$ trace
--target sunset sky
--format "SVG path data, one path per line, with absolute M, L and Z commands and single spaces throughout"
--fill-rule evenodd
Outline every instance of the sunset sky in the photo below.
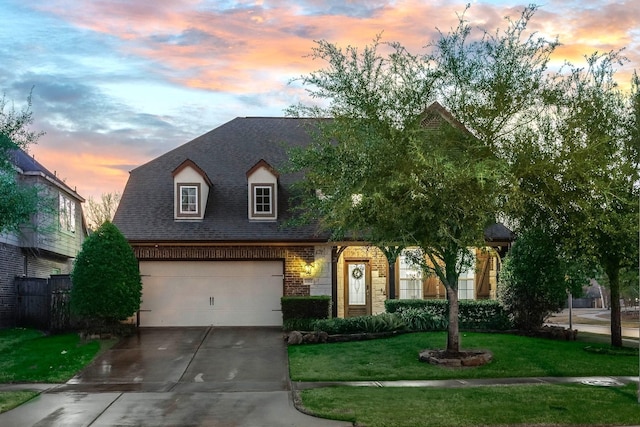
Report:
M 304 99 L 304 90 L 288 81 L 325 65 L 307 57 L 316 41 L 322 39 L 343 45 L 364 46 L 382 31 L 384 41 L 399 41 L 415 53 L 425 52 L 422 47 L 437 38 L 437 29 L 447 32 L 457 23 L 456 14 L 464 11 L 467 1 L 371 0 L 274 0 L 250 1 L 218 0 L 1 0 L 0 5 L 0 91 L 20 109 L 33 87 L 34 129 L 47 133 L 28 151 L 86 198 L 123 190 L 130 170 L 238 116 L 282 116 L 286 107 Z M 629 61 L 617 74 L 621 83 L 628 83 L 633 69 L 640 70 L 640 1 L 573 0 L 544 0 L 529 27 L 562 43 L 555 57 L 560 64 L 564 59 L 582 65 L 583 55 L 624 48 Z M 527 2 L 497 0 L 473 2 L 466 16 L 471 23 L 489 31 L 505 27 L 505 15 L 517 18 Z

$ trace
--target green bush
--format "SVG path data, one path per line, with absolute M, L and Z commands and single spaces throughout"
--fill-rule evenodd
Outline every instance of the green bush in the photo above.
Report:
M 500 277 L 498 289 L 498 298 L 512 317 L 515 327 L 522 330 L 534 330 L 542 327 L 545 320 L 550 314 L 562 309 L 567 298 L 567 284 L 565 280 L 566 272 L 559 254 L 557 244 L 548 234 L 541 230 L 528 230 L 522 234 L 514 244 L 504 262 Z
M 330 317 L 331 305 L 331 298 L 328 296 L 307 296 L 303 297 L 281 297 L 281 305 L 283 317 L 283 330 L 288 331 L 296 330 L 303 331 L 310 331 L 314 329 L 314 322 L 319 319 L 326 319 Z
M 498 300 L 459 300 L 459 314 L 460 328 L 478 330 L 506 330 L 513 327 L 508 314 Z M 429 325 L 433 317 L 432 327 L 436 330 L 445 329 L 448 323 L 448 300 L 386 300 L 385 305 L 387 312 L 400 314 L 409 311 L 410 314 L 404 314 L 404 320 L 410 329 L 422 323 Z M 444 325 L 439 325 L 439 319 L 444 319 Z M 412 326 L 413 318 L 417 324 Z M 418 314 L 421 310 L 424 314 Z
M 375 333 L 382 332 L 392 332 L 406 329 L 406 326 L 400 317 L 396 315 L 387 313 L 383 313 L 376 315 L 362 316 L 346 318 L 337 318 L 317 320 L 315 323 L 315 330 L 325 332 L 329 334 Z
M 71 275 L 73 285 L 71 291 L 70 305 L 73 313 L 86 319 L 90 319 L 93 324 L 112 324 L 126 319 L 135 313 L 140 307 L 142 286 L 138 263 L 134 253 L 128 242 L 114 224 L 106 222 L 84 241 L 82 248 L 75 261 L 74 268 Z
M 460 327 L 464 329 L 483 330 L 488 330 L 492 331 L 499 330 L 507 330 L 513 327 L 508 314 L 498 300 L 462 300 L 459 304 L 459 309 Z
M 306 319 L 297 319 L 289 319 L 283 320 L 283 330 L 288 331 L 313 331 L 315 327 L 315 324 L 319 319 L 310 318 Z
M 431 331 L 446 330 L 448 322 L 446 318 L 440 315 L 433 314 L 427 310 L 423 308 L 410 307 L 408 308 L 399 310 L 395 314 L 400 317 L 409 330 L 414 331 L 421 331 L 419 332 Z

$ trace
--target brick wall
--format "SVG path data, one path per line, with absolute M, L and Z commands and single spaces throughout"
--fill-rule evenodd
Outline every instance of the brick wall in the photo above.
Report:
M 209 260 L 213 261 L 218 260 L 282 260 L 284 264 L 284 296 L 310 296 L 310 286 L 304 283 L 305 266 L 314 261 L 314 246 L 163 246 L 133 246 L 134 252 L 139 261 L 154 260 L 181 260 L 188 261 Z

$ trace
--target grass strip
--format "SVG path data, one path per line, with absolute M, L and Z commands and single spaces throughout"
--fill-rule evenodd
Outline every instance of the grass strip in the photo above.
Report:
M 6 412 L 30 400 L 39 394 L 39 392 L 33 391 L 11 391 L 7 392 L 0 392 L 0 413 Z
M 391 338 L 368 341 L 292 346 L 288 348 L 291 380 L 298 381 L 418 380 L 427 379 L 536 377 L 557 376 L 638 376 L 638 357 L 619 356 L 606 351 L 592 351 L 599 348 L 606 349 L 611 348 L 608 344 L 571 341 L 560 341 L 507 334 L 465 333 L 461 335 L 461 349 L 489 349 L 493 354 L 493 362 L 479 368 L 453 369 L 429 365 L 418 360 L 419 352 L 424 349 L 444 348 L 446 344 L 446 333 L 441 332 L 406 334 Z M 584 351 L 585 346 L 590 346 L 591 351 Z
M 551 425 L 555 426 L 604 425 L 635 425 L 640 419 L 640 406 L 637 400 L 637 384 L 618 387 L 596 387 L 577 384 L 557 385 L 501 386 L 449 389 L 427 388 L 393 388 L 333 387 L 305 390 L 301 392 L 302 405 L 310 412 L 321 417 L 352 422 L 356 425 L 365 425 L 369 427 L 380 427 L 393 426 L 397 427 L 430 426 L 439 427 L 478 426 Z

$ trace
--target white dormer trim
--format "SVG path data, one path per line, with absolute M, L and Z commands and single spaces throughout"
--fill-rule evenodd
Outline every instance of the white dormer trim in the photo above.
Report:
M 247 172 L 248 194 L 248 219 L 254 221 L 277 221 L 278 209 L 277 203 L 278 199 L 278 181 L 279 175 L 265 160 L 261 160 Z
M 192 161 L 187 159 L 176 168 L 172 173 L 174 184 L 174 220 L 202 220 L 206 209 L 211 182 L 205 172 Z

